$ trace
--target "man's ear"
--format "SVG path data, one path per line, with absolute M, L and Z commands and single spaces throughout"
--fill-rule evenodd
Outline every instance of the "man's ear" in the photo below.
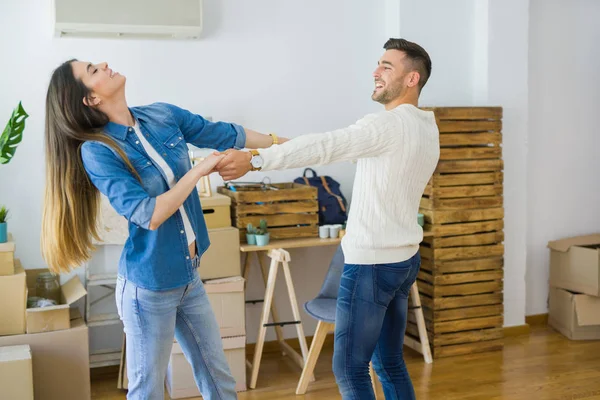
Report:
M 419 72 L 415 71 L 412 71 L 409 78 L 408 85 L 409 87 L 413 87 L 417 86 L 420 80 L 420 76 Z

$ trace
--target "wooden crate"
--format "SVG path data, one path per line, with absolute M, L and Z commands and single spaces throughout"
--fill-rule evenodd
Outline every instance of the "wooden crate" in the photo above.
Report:
M 219 187 L 218 192 L 231 198 L 232 202 L 231 207 L 232 225 L 240 229 L 240 240 L 246 243 L 246 228 L 249 223 L 257 227 L 262 219 L 266 220 L 271 239 L 282 239 L 308 237 L 318 237 L 318 213 L 317 188 L 294 183 L 280 183 L 271 185 L 278 190 L 267 190 L 244 188 L 240 188 L 236 191 L 232 191 L 224 187 Z
M 418 283 L 424 315 L 433 352 L 435 358 L 502 349 L 503 303 L 503 272 L 504 238 L 502 135 L 502 109 L 497 107 L 446 107 L 429 109 L 434 111 L 440 132 L 440 161 L 422 197 L 420 211 L 425 216 L 425 228 L 433 233 L 433 237 L 426 237 L 420 247 L 422 262 Z M 410 316 L 406 332 L 410 335 L 417 335 L 416 321 Z
M 424 214 L 425 228 L 433 232 L 434 236 L 478 235 L 472 238 L 454 240 L 455 245 L 447 245 L 443 247 L 461 246 L 460 242 L 467 242 L 471 245 L 486 245 L 492 239 L 493 233 L 503 230 L 503 167 L 501 147 L 502 108 L 498 107 L 438 107 L 426 109 L 434 111 L 440 132 L 440 144 L 441 152 L 438 166 L 424 192 L 420 205 L 420 212 Z M 469 257 L 477 256 L 476 252 L 469 252 Z
M 503 257 L 497 256 L 471 259 L 441 260 L 423 258 L 418 280 L 421 302 L 434 358 L 444 357 L 483 351 L 502 349 L 503 303 Z M 411 315 L 406 329 L 409 335 L 418 337 L 416 322 Z
M 435 173 L 441 174 L 479 172 L 495 172 L 503 169 L 502 152 L 501 144 L 502 140 L 502 108 L 498 107 L 436 107 L 423 109 L 434 112 L 440 133 L 440 159 Z
M 418 286 L 434 358 L 484 351 L 496 350 L 502 348 L 503 304 L 503 274 L 504 236 L 502 219 L 470 222 L 481 217 L 468 217 L 475 215 L 483 215 L 480 209 L 467 210 L 456 212 L 433 211 L 443 216 L 456 216 L 448 222 L 442 217 L 443 224 L 430 224 L 434 236 L 424 238 L 420 248 L 422 263 L 418 278 Z M 416 325 L 410 321 L 407 327 L 408 334 L 416 334 Z M 490 215 L 497 217 L 493 208 Z M 469 222 L 455 222 L 464 220 Z

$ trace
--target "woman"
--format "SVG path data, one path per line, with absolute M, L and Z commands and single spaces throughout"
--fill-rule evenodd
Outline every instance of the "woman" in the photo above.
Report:
M 42 233 L 42 252 L 49 266 L 54 272 L 66 272 L 89 259 L 93 249 L 92 238 L 99 239 L 96 227 L 100 192 L 106 196 L 116 211 L 128 220 L 129 234 L 120 260 L 116 291 L 117 308 L 126 334 L 129 399 L 163 399 L 165 374 L 174 336 L 180 344 L 193 369 L 196 382 L 203 396 L 208 399 L 236 399 L 235 384 L 225 358 L 218 326 L 197 271 L 200 258 L 210 244 L 196 186 L 197 180 L 211 172 L 222 157 L 215 153 L 191 169 L 186 143 L 222 151 L 246 146 L 254 148 L 268 147 L 277 141 L 276 135 L 263 135 L 231 123 L 213 123 L 173 105 L 161 103 L 129 108 L 125 96 L 125 77 L 111 70 L 106 63 L 96 64 L 71 60 L 58 67 L 52 75 L 46 99 L 46 186 Z

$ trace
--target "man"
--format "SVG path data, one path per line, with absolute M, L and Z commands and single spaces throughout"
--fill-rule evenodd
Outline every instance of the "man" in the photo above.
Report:
M 403 340 L 406 326 L 409 291 L 416 278 L 420 265 L 419 246 L 424 234 L 417 221 L 420 198 L 436 167 L 439 157 L 439 134 L 433 113 L 417 109 L 419 96 L 431 73 L 431 58 L 421 46 L 403 39 L 389 39 L 384 46 L 385 51 L 373 73 L 375 86 L 372 99 L 384 105 L 386 111 L 368 115 L 349 127 L 321 134 L 304 135 L 268 149 L 229 152 L 216 168 L 225 180 L 236 179 L 251 170 L 274 170 L 326 164 L 342 161 L 358 160 L 346 235 L 342 241 L 345 263 L 337 304 L 333 370 L 343 399 L 375 399 L 367 367 L 371 360 L 383 386 L 386 399 L 415 399 L 414 390 L 403 359 Z

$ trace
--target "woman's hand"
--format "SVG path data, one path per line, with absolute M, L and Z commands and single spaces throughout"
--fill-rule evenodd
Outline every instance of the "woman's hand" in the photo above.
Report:
M 207 175 L 214 171 L 215 167 L 224 157 L 224 155 L 216 154 L 211 154 L 185 174 L 176 184 L 175 186 L 166 192 L 156 197 L 156 203 L 150 223 L 149 230 L 157 230 L 162 224 L 165 221 L 175 213 L 188 197 L 193 190 L 196 190 L 196 186 L 198 182 L 202 177 Z
M 224 154 L 220 154 L 216 152 L 208 156 L 197 165 L 194 168 L 198 174 L 199 173 L 202 176 L 208 175 L 213 172 L 216 166 L 225 156 Z

